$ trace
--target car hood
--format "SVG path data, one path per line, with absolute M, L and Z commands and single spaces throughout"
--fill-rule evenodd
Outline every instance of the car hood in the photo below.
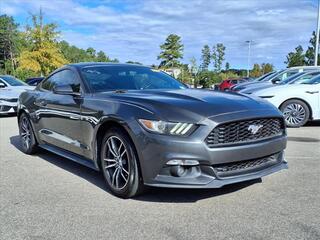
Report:
M 11 87 L 1 88 L 0 91 L 0 97 L 3 98 L 18 98 L 21 93 L 27 90 L 32 90 L 36 87 L 32 86 L 9 86 Z
M 248 87 L 249 86 L 260 83 L 261 82 L 255 81 L 250 81 L 252 82 L 247 82 L 239 84 L 236 85 L 233 89 L 237 91 L 239 91 Z
M 109 97 L 131 104 L 137 105 L 163 117 L 171 120 L 180 118 L 184 119 L 189 117 L 200 118 L 198 117 L 207 118 L 223 114 L 228 114 L 238 112 L 266 109 L 275 109 L 276 114 L 277 111 L 271 104 L 259 98 L 252 96 L 248 96 L 235 93 L 227 93 L 216 91 L 189 89 L 181 89 L 179 90 L 138 90 L 126 91 L 123 93 L 100 93 L 95 96 L 99 98 Z
M 257 91 L 265 88 L 269 88 L 275 86 L 275 85 L 269 82 L 259 82 L 261 83 L 256 83 L 253 85 L 248 85 L 247 88 L 244 89 L 239 91 L 240 93 L 249 94 L 254 93 L 252 92 Z

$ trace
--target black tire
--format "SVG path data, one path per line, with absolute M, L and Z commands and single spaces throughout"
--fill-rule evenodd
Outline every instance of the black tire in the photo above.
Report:
M 22 150 L 25 153 L 31 155 L 37 152 L 38 150 L 38 144 L 35 137 L 31 123 L 29 118 L 27 114 L 23 113 L 22 113 L 19 119 L 19 133 L 21 142 Z M 28 143 L 27 145 L 27 141 L 28 139 Z
M 129 137 L 126 132 L 121 129 L 117 128 L 111 128 L 105 135 L 102 141 L 101 148 L 100 156 L 101 162 L 101 169 L 103 173 L 104 178 L 108 187 L 114 195 L 123 198 L 129 198 L 135 196 L 142 193 L 144 188 L 143 183 L 139 169 L 138 160 L 133 143 Z M 112 141 L 113 141 L 116 148 L 111 147 Z M 118 159 L 114 155 L 117 151 Z M 120 148 L 116 151 L 113 151 L 118 147 Z M 121 148 L 121 142 L 123 143 Z M 127 182 L 125 179 L 127 176 Z M 110 146 L 112 149 L 110 151 Z M 122 152 L 126 151 L 126 153 Z
M 309 108 L 306 103 L 300 100 L 294 99 L 293 100 L 289 100 L 283 103 L 280 108 L 281 111 L 284 115 L 286 126 L 296 128 L 300 127 L 306 124 L 309 119 L 310 115 L 310 111 Z

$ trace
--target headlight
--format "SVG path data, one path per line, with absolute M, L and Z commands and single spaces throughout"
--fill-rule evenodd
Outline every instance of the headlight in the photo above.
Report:
M 190 123 L 181 123 L 167 122 L 163 121 L 139 119 L 140 120 L 138 120 L 145 129 L 149 131 L 158 133 L 163 134 L 174 135 L 178 135 L 182 136 L 190 134 L 195 128 L 195 125 Z
M 275 96 L 272 95 L 268 95 L 270 96 L 260 96 L 258 97 L 265 98 L 271 98 Z

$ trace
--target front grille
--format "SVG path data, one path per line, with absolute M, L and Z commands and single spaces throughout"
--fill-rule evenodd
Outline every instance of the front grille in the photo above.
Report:
M 223 164 L 213 165 L 214 170 L 218 177 L 227 177 L 249 173 L 256 171 L 258 171 L 276 164 L 280 162 L 281 158 L 279 153 L 257 159 L 242 161 L 236 162 Z
M 13 107 L 9 106 L 0 105 L 0 112 L 6 112 L 8 111 Z
M 282 118 L 266 118 L 264 119 L 258 119 L 239 121 L 221 124 L 215 127 L 207 137 L 206 140 L 207 145 L 211 148 L 216 147 L 223 146 L 227 145 L 240 144 L 251 142 L 258 141 L 283 135 L 284 133 L 284 124 Z M 260 126 L 259 130 L 254 129 Z M 256 132 L 253 130 L 257 130 Z

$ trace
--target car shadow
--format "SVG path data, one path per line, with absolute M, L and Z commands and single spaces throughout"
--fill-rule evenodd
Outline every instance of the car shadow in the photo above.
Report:
M 316 121 L 311 121 L 307 122 L 305 126 L 303 127 L 309 127 L 320 126 L 320 120 L 314 120 Z
M 229 194 L 242 189 L 250 186 L 257 183 L 261 183 L 262 179 L 258 179 L 230 185 L 217 189 L 185 189 L 165 188 L 161 188 L 147 187 L 146 192 L 142 195 L 133 198 L 133 200 L 140 201 L 154 202 L 173 203 L 182 203 L 195 202 L 204 199 L 213 197 L 217 197 L 222 195 Z M 82 178 L 103 190 L 111 194 L 111 192 L 107 188 L 102 174 L 96 171 L 81 165 L 75 162 L 71 161 L 45 150 L 41 150 L 35 155 L 44 160 L 77 176 Z M 20 138 L 18 135 L 10 137 L 10 142 L 17 150 L 22 151 L 21 145 Z

